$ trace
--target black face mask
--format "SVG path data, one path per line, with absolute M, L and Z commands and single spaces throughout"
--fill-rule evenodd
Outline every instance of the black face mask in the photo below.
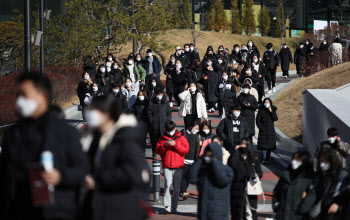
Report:
M 237 150 L 239 150 L 240 154 L 246 154 L 248 151 L 247 147 L 241 147 Z

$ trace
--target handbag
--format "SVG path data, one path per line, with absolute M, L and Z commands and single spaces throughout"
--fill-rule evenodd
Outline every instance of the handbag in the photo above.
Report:
M 322 204 L 323 200 L 331 185 L 332 184 L 329 184 L 321 198 L 319 202 L 312 207 L 308 213 L 308 216 L 313 219 L 314 218 L 318 217 L 319 216 L 321 212 Z
M 258 211 L 264 207 L 265 205 L 265 196 L 260 179 L 256 174 L 255 168 L 252 169 L 254 169 L 254 173 L 256 177 L 255 179 L 250 178 L 248 182 L 247 181 L 247 185 L 246 192 L 247 192 L 245 198 L 246 196 L 246 201 L 249 208 L 254 211 Z M 257 195 L 262 195 L 263 199 L 263 204 L 261 208 L 260 209 L 256 209 L 250 206 L 249 199 L 248 200 L 248 195 L 254 195 L 259 196 Z M 255 166 L 253 163 L 253 167 Z

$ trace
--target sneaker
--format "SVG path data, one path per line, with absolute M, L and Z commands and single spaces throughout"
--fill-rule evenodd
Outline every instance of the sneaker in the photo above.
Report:
M 284 76 L 285 79 L 289 78 L 287 77 L 289 76 Z
M 210 113 L 212 112 L 212 109 L 208 109 L 207 112 Z
M 156 159 L 156 153 L 153 153 L 152 156 L 153 159 Z
M 211 108 L 211 112 L 215 113 L 213 112 L 215 112 L 215 108 Z
M 269 90 L 265 93 L 268 94 L 273 93 L 271 92 L 273 91 Z
M 186 201 L 188 198 L 190 194 L 187 192 L 183 193 L 183 197 L 182 195 L 183 201 Z
M 171 213 L 174 214 L 178 214 L 181 213 L 176 210 L 172 210 Z
M 173 102 L 169 102 L 171 103 L 169 104 L 172 109 L 173 106 Z
M 273 87 L 272 92 L 275 93 L 276 91 L 275 87 Z
M 170 214 L 171 212 L 171 208 L 169 207 L 165 207 L 164 210 L 165 215 L 166 214 Z

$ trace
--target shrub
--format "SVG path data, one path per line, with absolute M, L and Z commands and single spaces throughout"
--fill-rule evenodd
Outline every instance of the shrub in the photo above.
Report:
M 53 86 L 52 101 L 53 104 L 61 104 L 70 101 L 72 97 L 76 95 L 76 89 L 78 84 L 81 80 L 81 76 L 84 70 L 78 68 L 70 67 L 46 67 L 45 70 L 46 75 L 51 81 Z M 6 76 L 2 77 L 0 81 L 0 126 L 1 126 L 13 123 L 18 119 L 15 107 L 16 95 L 16 87 L 15 83 L 16 79 L 21 72 L 17 72 Z

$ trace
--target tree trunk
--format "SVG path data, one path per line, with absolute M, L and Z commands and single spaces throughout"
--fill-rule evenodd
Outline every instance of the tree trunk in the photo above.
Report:
M 163 51 L 157 50 L 154 51 L 160 56 L 162 61 L 161 60 L 163 68 L 164 69 L 165 68 L 167 63 L 166 64 L 166 59 L 163 53 L 161 52 Z
M 139 52 L 142 58 L 143 57 L 144 58 L 146 56 L 145 51 L 145 46 L 143 43 L 139 51 Z
M 137 49 L 138 51 L 138 42 L 134 37 L 133 42 L 133 53 L 134 55 L 138 53 Z

